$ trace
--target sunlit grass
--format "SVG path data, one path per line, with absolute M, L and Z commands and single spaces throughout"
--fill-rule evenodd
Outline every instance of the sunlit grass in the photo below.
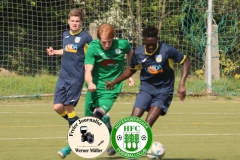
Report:
M 164 144 L 166 151 L 165 160 L 236 160 L 240 159 L 239 145 L 240 141 L 240 126 L 239 118 L 240 120 L 239 98 L 228 100 L 218 97 L 214 98 L 210 97 L 189 97 L 183 102 L 176 97 L 171 104 L 167 115 L 159 117 L 153 127 L 153 140 Z M 1 110 L 0 115 L 0 134 L 1 160 L 24 160 L 28 159 L 45 160 L 58 160 L 60 159 L 56 152 L 67 145 L 66 137 L 68 130 L 68 122 L 53 111 L 52 97 L 45 99 L 46 98 L 31 100 L 25 99 L 15 100 L 1 101 L 0 106 Z M 111 122 L 113 126 L 122 118 L 130 115 L 134 103 L 134 99 L 129 99 L 129 101 L 117 101 L 114 105 L 110 112 Z M 125 160 L 117 154 L 109 157 L 105 151 L 102 155 L 93 159 L 106 160 Z M 83 117 L 83 107 L 84 99 L 81 99 L 75 109 L 79 117 Z M 85 160 L 72 152 L 66 159 L 77 160 Z M 145 156 L 138 160 L 148 160 Z M 146 112 L 142 118 L 146 118 Z
M 31 76 L 17 76 L 0 76 L 0 98 L 5 96 L 21 96 L 19 95 L 28 96 L 40 96 L 44 94 L 53 94 L 54 92 L 58 76 L 44 75 L 38 75 L 33 77 Z M 213 81 L 212 86 L 213 93 L 216 95 L 235 96 L 240 96 L 240 79 L 231 79 L 223 78 L 218 81 Z M 187 94 L 192 95 L 202 94 L 206 95 L 208 86 L 205 80 L 201 80 L 196 78 L 191 77 L 187 79 L 186 86 L 187 90 Z M 134 92 L 134 93 L 139 91 L 140 82 L 138 73 L 133 76 L 135 81 L 135 86 L 131 87 L 128 86 L 128 80 L 124 81 L 124 83 L 122 91 L 125 92 Z M 180 78 L 177 77 L 175 84 L 175 93 L 178 87 Z

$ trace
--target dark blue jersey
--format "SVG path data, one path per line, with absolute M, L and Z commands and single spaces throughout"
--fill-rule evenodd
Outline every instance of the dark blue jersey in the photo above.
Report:
M 63 56 L 62 56 L 60 73 L 59 77 L 70 80 L 84 81 L 84 71 L 85 73 L 84 65 L 85 53 L 87 49 L 88 45 L 92 40 L 92 39 L 91 35 L 84 31 L 82 31 L 78 34 L 72 35 L 68 29 L 67 31 L 63 32 Z
M 143 45 L 137 48 L 134 52 L 130 65 L 130 69 L 141 69 L 140 78 L 141 84 L 140 89 L 144 90 L 153 94 L 158 94 L 159 92 L 164 93 L 172 94 L 174 90 L 174 80 L 173 61 L 174 61 L 181 64 L 183 63 L 186 57 L 181 53 L 171 46 L 159 42 L 158 44 L 158 48 L 155 53 L 154 53 L 150 55 L 145 53 L 145 46 Z

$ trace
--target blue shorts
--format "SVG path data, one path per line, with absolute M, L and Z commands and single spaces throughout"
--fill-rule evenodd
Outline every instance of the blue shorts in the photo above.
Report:
M 143 110 L 148 112 L 150 109 L 150 107 L 154 106 L 159 107 L 162 111 L 162 115 L 165 115 L 167 112 L 172 100 L 173 96 L 173 94 L 160 94 L 160 93 L 156 95 L 152 95 L 146 92 L 141 90 L 138 94 L 135 101 L 134 107 L 143 109 Z
M 78 81 L 68 80 L 60 78 L 59 77 L 56 86 L 54 97 L 54 104 L 63 103 L 61 104 L 67 105 L 71 105 L 76 106 L 79 100 L 82 91 L 83 83 L 85 82 Z

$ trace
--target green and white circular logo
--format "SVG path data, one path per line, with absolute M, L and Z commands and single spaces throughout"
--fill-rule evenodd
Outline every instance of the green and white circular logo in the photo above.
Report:
M 122 119 L 117 122 L 112 131 L 111 135 L 111 139 L 112 145 L 115 151 L 120 155 L 125 158 L 138 158 L 146 154 L 150 148 L 152 143 L 152 132 L 151 127 L 148 125 L 149 124 L 140 118 L 131 116 Z
M 72 124 L 73 125 L 69 128 L 68 137 L 68 142 L 71 149 L 74 153 L 83 158 L 94 158 L 99 156 L 105 151 L 109 144 L 110 138 L 109 132 L 107 127 L 106 126 L 102 121 L 97 118 L 91 117 L 85 117 L 79 119 Z

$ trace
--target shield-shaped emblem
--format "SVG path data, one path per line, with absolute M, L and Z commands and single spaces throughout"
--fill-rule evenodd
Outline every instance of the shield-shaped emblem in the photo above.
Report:
M 119 49 L 115 49 L 115 53 L 117 54 L 120 54 L 121 52 L 121 50 Z
M 161 62 L 162 60 L 162 55 L 156 55 L 156 60 L 157 62 Z
M 79 43 L 81 39 L 81 37 L 75 37 L 75 43 Z

